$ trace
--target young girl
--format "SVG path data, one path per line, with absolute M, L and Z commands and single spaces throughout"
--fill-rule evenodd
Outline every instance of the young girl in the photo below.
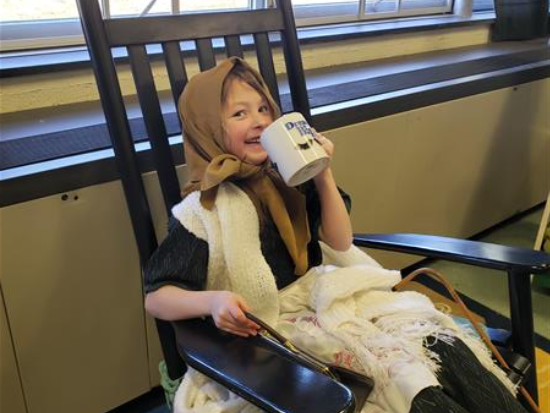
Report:
M 330 167 L 299 188 L 287 187 L 271 164 L 259 141 L 260 134 L 280 113 L 260 75 L 240 58 L 230 58 L 212 69 L 197 75 L 189 82 L 180 100 L 180 113 L 184 127 L 184 145 L 189 179 L 184 191 L 185 199 L 173 209 L 168 235 L 151 259 L 145 272 L 146 310 L 155 317 L 166 320 L 211 316 L 219 329 L 241 336 L 256 335 L 260 327 L 245 317 L 244 312 L 249 311 L 274 326 L 297 343 L 325 359 L 366 373 L 375 379 L 375 389 L 363 411 L 368 412 L 458 413 L 525 412 L 513 396 L 513 388 L 479 343 L 458 330 L 451 319 L 435 310 L 429 300 L 417 293 L 393 293 L 390 288 L 400 280 L 398 272 L 385 270 L 352 245 L 352 231 L 348 213 L 350 198 L 337 188 Z M 206 405 L 216 406 L 212 411 L 259 411 L 191 369 L 184 378 L 175 400 L 175 412 L 204 411 Z M 333 143 L 318 133 L 316 138 L 331 157 L 334 151 Z

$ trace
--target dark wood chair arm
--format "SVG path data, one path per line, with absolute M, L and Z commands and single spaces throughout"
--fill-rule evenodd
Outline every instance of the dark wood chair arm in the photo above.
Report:
M 318 372 L 296 363 L 268 346 L 259 338 L 244 338 L 222 332 L 210 321 L 199 319 L 172 322 L 174 329 L 178 348 L 184 361 L 190 366 L 219 383 L 253 404 L 270 413 L 345 413 L 354 411 L 354 396 L 348 388 Z
M 396 233 L 392 234 L 354 234 L 354 244 L 358 246 L 386 250 L 447 260 L 489 268 L 528 274 L 538 273 L 550 270 L 550 254 L 528 249 L 453 238 L 429 235 L 404 233 Z

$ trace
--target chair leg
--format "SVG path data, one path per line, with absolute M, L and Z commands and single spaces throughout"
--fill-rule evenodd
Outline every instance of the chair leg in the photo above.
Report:
M 511 270 L 508 273 L 508 281 L 512 330 L 512 336 L 513 350 L 518 353 L 524 356 L 530 361 L 532 366 L 525 379 L 524 386 L 538 404 L 538 395 L 536 373 L 535 348 L 534 339 L 534 326 L 533 319 L 530 274 L 526 273 L 515 272 Z

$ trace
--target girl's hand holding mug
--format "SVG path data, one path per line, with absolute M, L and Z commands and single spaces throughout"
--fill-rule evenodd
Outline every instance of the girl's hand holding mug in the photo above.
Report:
M 334 152 L 334 145 L 332 141 L 331 141 L 323 135 L 319 133 L 313 128 L 312 129 L 315 134 L 314 138 L 321 146 L 325 151 L 329 157 L 331 159 L 332 159 Z
M 251 310 L 244 300 L 240 295 L 227 291 L 219 291 L 215 296 L 211 304 L 211 314 L 217 327 L 222 330 L 242 337 L 255 336 L 260 328 L 257 324 L 247 318 L 244 312 L 250 312 Z
M 315 134 L 314 138 L 327 154 L 330 160 L 332 160 L 335 148 L 334 143 L 323 135 L 319 133 L 313 128 L 312 129 Z M 321 171 L 315 176 L 313 178 L 314 182 L 318 185 L 322 184 L 324 182 L 329 182 L 334 179 L 331 174 L 330 163 Z

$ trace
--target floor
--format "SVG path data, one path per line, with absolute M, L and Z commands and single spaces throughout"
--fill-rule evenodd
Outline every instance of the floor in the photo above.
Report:
M 158 387 L 150 392 L 140 397 L 135 399 L 128 403 L 113 410 L 107 413 L 170 413 L 170 412 L 164 401 L 164 395 L 161 388 Z
M 500 272 L 475 268 L 448 262 L 439 261 L 429 264 L 444 273 L 457 289 L 471 298 L 507 317 L 509 316 L 507 284 L 505 275 Z M 539 207 L 508 221 L 483 235 L 480 239 L 482 241 L 529 248 L 533 248 L 543 209 Z M 110 412 L 111 413 L 170 413 L 164 404 L 163 395 L 160 389 L 156 389 L 151 392 L 133 401 Z M 550 291 L 533 291 L 533 307 L 535 323 L 535 331 L 550 340 Z M 544 362 L 538 365 L 540 384 L 550 382 L 550 361 L 546 353 Z M 550 413 L 550 409 L 546 401 L 543 412 Z

